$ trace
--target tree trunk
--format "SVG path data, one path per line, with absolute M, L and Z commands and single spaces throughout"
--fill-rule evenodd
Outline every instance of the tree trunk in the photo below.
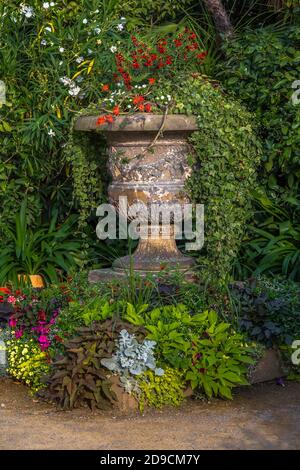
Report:
M 204 0 L 205 5 L 208 10 L 212 15 L 217 29 L 220 34 L 227 37 L 233 35 L 233 27 L 230 20 L 228 15 L 223 5 L 221 0 Z

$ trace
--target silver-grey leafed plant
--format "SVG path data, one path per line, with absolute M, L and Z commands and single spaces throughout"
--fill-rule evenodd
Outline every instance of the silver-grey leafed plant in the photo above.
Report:
M 116 340 L 117 352 L 110 358 L 105 358 L 101 360 L 101 363 L 110 370 L 117 373 L 122 377 L 130 375 L 130 374 L 136 376 L 141 374 L 149 369 L 154 371 L 156 375 L 164 375 L 164 370 L 156 367 L 156 363 L 154 355 L 154 349 L 156 345 L 156 341 L 144 340 L 141 344 L 136 340 L 135 336 L 128 333 L 124 328 L 120 333 L 118 340 Z

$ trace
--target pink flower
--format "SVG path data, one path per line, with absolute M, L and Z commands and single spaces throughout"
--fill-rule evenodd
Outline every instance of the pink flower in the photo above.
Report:
M 14 296 L 10 296 L 7 298 L 7 302 L 13 304 L 15 304 L 17 300 Z
M 50 342 L 47 337 L 47 336 L 42 334 L 42 335 L 39 336 L 38 340 L 40 344 L 41 350 L 43 351 L 49 347 L 50 346 Z
M 21 328 L 20 330 L 16 330 L 15 333 L 15 338 L 18 339 L 22 337 L 23 335 L 23 331 Z
M 10 317 L 9 322 L 9 327 L 14 328 L 16 327 L 17 323 L 17 319 L 13 317 Z

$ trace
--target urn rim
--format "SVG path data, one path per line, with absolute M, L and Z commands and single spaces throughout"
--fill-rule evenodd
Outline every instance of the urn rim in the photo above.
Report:
M 164 121 L 163 132 L 170 131 L 178 131 L 193 132 L 198 130 L 196 116 L 183 114 L 169 114 L 165 118 L 163 114 L 143 113 L 138 113 L 127 115 L 117 116 L 112 123 L 106 123 L 101 126 L 97 125 L 97 119 L 104 115 L 100 113 L 81 116 L 75 121 L 74 129 L 78 131 L 93 131 L 116 132 L 143 132 L 147 131 L 152 132 L 158 132 Z

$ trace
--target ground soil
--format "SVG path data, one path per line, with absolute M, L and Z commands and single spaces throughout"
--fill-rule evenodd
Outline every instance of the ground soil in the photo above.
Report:
M 6 378 L 0 378 L 0 449 L 93 449 L 100 450 L 133 449 L 156 450 L 175 449 L 197 450 L 202 449 L 300 449 L 300 383 L 287 383 L 285 387 L 271 383 L 259 384 L 237 390 L 233 401 L 214 400 L 210 403 L 197 399 L 189 399 L 178 409 L 165 409 L 161 411 L 148 411 L 142 416 L 138 414 L 124 415 L 113 412 L 94 412 L 84 409 L 67 412 L 57 411 L 54 406 L 38 401 L 31 397 L 25 387 Z

